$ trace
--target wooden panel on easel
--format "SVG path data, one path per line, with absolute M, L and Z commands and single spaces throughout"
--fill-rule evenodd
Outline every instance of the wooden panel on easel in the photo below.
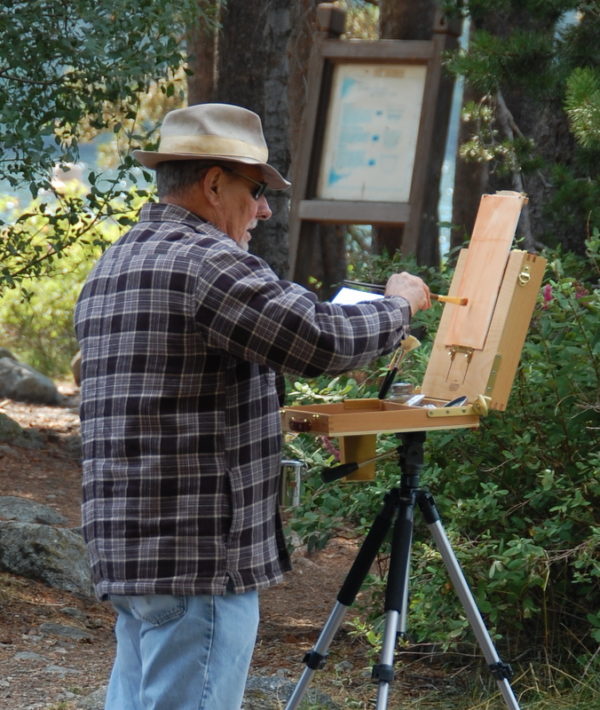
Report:
M 453 317 L 444 342 L 448 346 L 461 346 L 478 350 L 483 349 L 521 210 L 527 199 L 523 194 L 505 191 L 482 197 L 467 254 L 467 261 L 457 288 L 452 289 L 453 294 L 468 299 L 467 306 L 453 306 Z
M 490 409 L 505 410 L 508 401 L 535 305 L 545 271 L 547 261 L 543 257 L 515 250 L 510 257 L 505 282 L 499 296 L 497 311 L 501 313 L 508 312 L 508 317 L 500 317 L 494 316 L 488 337 L 492 351 L 496 353 L 490 377 L 485 392 L 490 398 Z

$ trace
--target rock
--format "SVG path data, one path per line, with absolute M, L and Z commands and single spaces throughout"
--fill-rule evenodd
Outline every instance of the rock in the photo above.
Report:
M 86 619 L 86 615 L 79 609 L 75 607 L 64 607 L 60 609 L 61 613 L 62 613 L 78 620 L 83 621 Z
M 42 448 L 44 444 L 43 439 L 38 432 L 25 430 L 16 422 L 4 414 L 0 412 L 0 442 L 7 442 L 13 445 L 31 449 L 37 449 Z M 10 453 L 10 448 L 9 450 L 2 453 Z
M 81 383 L 81 353 L 79 350 L 71 360 L 70 365 L 74 381 L 79 387 Z
M 0 521 L 0 569 L 22 576 L 42 581 L 53 587 L 85 596 L 93 596 L 87 553 L 82 536 L 69 530 L 39 524 L 4 521 Z
M 250 676 L 248 679 L 241 710 L 281 710 L 291 695 L 296 684 L 277 676 L 269 677 Z M 304 697 L 301 708 L 310 707 L 317 707 L 321 710 L 342 710 L 339 705 L 333 702 L 330 697 L 318 689 L 308 688 Z M 77 710 L 103 710 L 107 687 L 102 687 L 77 703 Z
M 65 624 L 59 624 L 52 622 L 46 622 L 40 625 L 40 629 L 44 634 L 58 636 L 72 640 L 91 640 L 93 636 L 82 629 Z
M 62 448 L 65 453 L 74 459 L 81 460 L 82 456 L 82 440 L 80 434 L 71 434 L 73 435 L 66 436 L 62 438 Z
M 4 414 L 0 412 L 0 441 L 7 442 L 13 442 L 24 434 L 24 431 L 18 423 Z
M 101 687 L 86 697 L 78 701 L 77 710 L 104 710 L 107 687 Z
M 52 380 L 28 365 L 18 362 L 10 353 L 0 357 L 0 397 L 10 398 L 14 400 L 44 404 L 57 405 L 62 403 L 63 399 L 56 386 Z M 3 348 L 4 353 L 8 352 Z
M 296 683 L 277 676 L 266 677 L 250 676 L 247 682 L 241 710 L 280 710 L 289 699 L 295 687 Z M 342 710 L 329 696 L 315 688 L 308 688 L 304 696 L 302 707 L 317 707 L 321 710 Z
M 62 676 L 70 674 L 79 674 L 79 671 L 75 669 L 62 667 L 57 665 L 52 664 L 46 667 L 45 670 L 48 673 L 56 674 Z
M 23 651 L 25 652 L 19 652 L 14 655 L 14 659 L 20 661 L 47 662 L 47 659 L 43 656 L 34 652 Z
M 47 506 L 28 499 L 16 496 L 0 496 L 0 519 L 26 523 L 34 523 L 50 525 L 63 524 L 68 521 L 53 509 Z

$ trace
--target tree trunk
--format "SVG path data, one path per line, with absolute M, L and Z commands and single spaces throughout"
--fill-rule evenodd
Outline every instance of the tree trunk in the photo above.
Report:
M 217 35 L 216 24 L 201 23 L 200 25 L 189 28 L 187 39 L 188 50 L 190 55 L 189 68 L 192 73 L 187 79 L 188 91 L 188 105 L 212 101 L 215 89 L 217 48 Z M 198 0 L 198 7 L 205 13 L 209 10 L 218 22 L 220 0 Z
M 220 28 L 214 37 L 203 30 L 194 34 L 190 41 L 190 48 L 195 57 L 193 65 L 194 74 L 189 82 L 189 102 L 213 101 L 236 104 L 256 112 L 262 119 L 264 133 L 270 151 L 269 162 L 286 175 L 289 169 L 287 82 L 288 75 L 287 46 L 290 35 L 290 3 L 286 0 L 227 0 L 226 4 L 217 0 L 198 0 L 200 5 L 220 8 Z M 250 249 L 265 259 L 278 274 L 284 274 L 287 268 L 287 248 L 288 194 L 273 191 L 268 198 L 273 215 L 269 221 L 260 223 L 253 233 Z
M 286 90 L 287 78 L 287 63 L 286 50 L 290 32 L 289 2 L 285 0 L 228 0 L 221 12 L 222 25 L 219 36 L 219 60 L 218 83 L 215 95 L 217 101 L 239 104 L 261 115 L 266 140 L 270 151 L 269 162 L 286 175 L 289 169 L 288 126 L 288 111 Z M 265 259 L 278 274 L 283 274 L 287 267 L 287 241 L 288 197 L 284 193 L 274 192 L 269 195 L 269 203 L 273 214 L 270 220 L 260 223 L 253 233 L 251 250 Z
M 291 3 L 290 18 L 292 29 L 287 50 L 289 73 L 288 83 L 289 125 L 289 140 L 292 159 L 291 166 L 292 180 L 295 176 L 297 162 L 295 158 L 301 149 L 300 141 L 304 108 L 307 102 L 308 91 L 307 80 L 307 71 L 310 57 L 318 30 L 316 22 L 316 7 L 319 0 L 295 0 Z
M 431 0 L 380 0 L 380 35 L 382 39 L 417 39 L 426 40 L 430 38 L 433 26 L 436 3 Z
M 288 90 L 290 113 L 289 133 L 292 158 L 291 176 L 294 182 L 298 163 L 295 158 L 311 147 L 301 143 L 304 108 L 307 104 L 308 94 L 307 72 L 310 56 L 318 36 L 316 14 L 317 0 L 296 0 L 292 5 L 292 23 L 293 31 L 290 39 L 288 56 L 290 72 Z M 345 228 L 335 225 L 314 223 L 303 235 L 297 249 L 295 271 L 291 276 L 298 282 L 315 291 L 320 298 L 328 298 L 346 276 Z
M 455 162 L 455 169 L 454 186 L 452 200 L 452 222 L 450 242 L 451 249 L 455 249 L 461 246 L 470 239 L 481 197 L 489 182 L 488 163 L 469 161 L 459 156 L 457 151 Z M 457 146 L 463 145 L 471 136 L 472 127 L 461 120 L 458 133 Z M 463 106 L 471 101 L 477 101 L 481 99 L 481 95 L 470 86 L 466 85 L 463 94 Z

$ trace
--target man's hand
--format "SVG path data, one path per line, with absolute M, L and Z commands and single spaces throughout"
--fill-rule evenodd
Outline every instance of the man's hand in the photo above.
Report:
M 403 296 L 410 304 L 412 316 L 420 310 L 429 308 L 431 306 L 430 293 L 430 289 L 421 278 L 407 272 L 395 273 L 388 279 L 385 290 L 385 296 Z

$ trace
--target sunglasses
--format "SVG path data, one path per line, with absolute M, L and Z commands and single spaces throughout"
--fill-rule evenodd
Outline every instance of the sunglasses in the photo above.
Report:
M 237 176 L 243 178 L 257 186 L 250 191 L 253 198 L 257 201 L 264 195 L 266 190 L 268 186 L 267 183 L 262 182 L 255 180 L 249 176 L 245 175 L 225 166 L 221 166 L 223 170 L 224 170 Z

